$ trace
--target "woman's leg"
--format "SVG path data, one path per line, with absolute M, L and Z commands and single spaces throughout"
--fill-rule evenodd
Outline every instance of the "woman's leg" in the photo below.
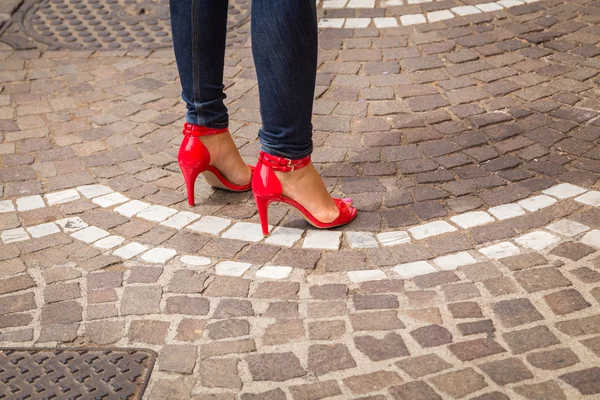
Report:
M 258 80 L 262 122 L 263 126 L 259 133 L 262 149 L 266 153 L 291 159 L 304 158 L 312 153 L 312 114 L 317 66 L 318 36 L 316 10 L 316 2 L 312 0 L 252 0 L 251 28 L 252 48 Z M 311 164 L 306 167 L 287 173 L 276 172 L 282 184 L 283 194 L 297 201 L 322 222 L 331 222 L 338 216 L 339 212 L 314 166 Z
M 187 108 L 186 120 L 190 123 L 211 128 L 226 128 L 229 122 L 227 109 L 223 102 L 225 98 L 223 80 L 224 61 L 226 41 L 228 0 L 170 0 L 171 21 L 175 55 L 182 88 L 182 96 Z M 250 179 L 250 170 L 243 161 L 230 135 L 226 134 L 201 137 L 202 143 L 207 147 L 211 155 L 211 164 L 220 170 L 233 184 L 246 184 Z

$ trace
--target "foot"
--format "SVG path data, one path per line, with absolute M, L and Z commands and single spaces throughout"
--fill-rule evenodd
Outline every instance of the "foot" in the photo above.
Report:
M 300 169 L 289 172 L 284 172 L 274 171 L 281 183 L 283 196 L 288 197 L 296 201 L 303 206 L 318 220 L 324 223 L 329 223 L 334 221 L 339 215 L 339 211 L 332 198 L 326 188 L 319 174 L 312 163 Z M 353 206 L 350 199 L 344 199 L 349 206 Z
M 243 160 L 229 132 L 224 133 L 198 137 L 209 151 L 211 160 L 210 164 L 220 171 L 227 180 L 233 184 L 242 186 L 250 184 L 251 178 L 251 170 Z

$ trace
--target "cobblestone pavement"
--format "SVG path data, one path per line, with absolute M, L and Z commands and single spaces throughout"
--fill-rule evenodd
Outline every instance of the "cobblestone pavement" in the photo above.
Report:
M 198 179 L 195 208 L 188 208 L 176 161 L 183 111 L 172 49 L 120 51 L 0 51 L 0 345 L 145 347 L 160 354 L 145 397 L 149 399 L 455 399 L 591 399 L 600 397 L 600 192 L 595 190 L 600 171 L 598 73 L 600 2 L 544 0 L 497 10 L 478 1 L 397 5 L 389 1 L 358 9 L 354 0 L 327 8 L 321 3 L 321 21 L 369 19 L 367 28 L 348 29 L 326 28 L 320 32 L 320 57 L 314 121 L 316 150 L 313 158 L 333 193 L 353 197 L 360 211 L 359 218 L 341 231 L 315 232 L 286 207 L 271 207 L 273 234 L 263 239 L 251 195 L 214 191 Z M 233 134 L 247 162 L 254 162 L 258 148 L 255 137 L 260 121 L 251 52 L 247 45 L 229 48 L 225 68 Z M 392 28 L 376 28 L 383 18 L 417 14 L 428 20 L 434 10 L 450 10 L 454 17 L 433 23 L 405 24 L 400 17 Z M 452 8 L 470 6 L 482 11 L 462 16 Z

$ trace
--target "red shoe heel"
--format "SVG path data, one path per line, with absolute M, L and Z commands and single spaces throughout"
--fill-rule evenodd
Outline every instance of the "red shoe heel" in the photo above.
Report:
M 293 160 L 270 155 L 261 151 L 258 160 L 252 176 L 252 188 L 256 201 L 263 234 L 268 235 L 268 205 L 272 202 L 282 202 L 292 206 L 302 213 L 303 217 L 314 227 L 324 229 L 342 226 L 351 222 L 357 216 L 357 210 L 353 207 L 348 205 L 346 201 L 336 198 L 333 199 L 339 211 L 339 215 L 334 221 L 327 223 L 318 220 L 303 206 L 291 198 L 282 195 L 282 187 L 280 182 L 274 171 L 288 172 L 302 168 L 310 163 L 310 156 L 297 160 Z
M 184 179 L 186 187 L 188 199 L 188 205 L 192 207 L 195 206 L 194 196 L 194 192 L 195 182 L 198 176 L 201 171 L 192 167 L 187 167 L 180 164 L 180 168 L 182 172 Z
M 268 207 L 270 202 L 268 198 L 255 194 L 255 198 L 256 202 L 262 230 L 264 236 L 267 236 L 269 232 L 268 213 Z
M 180 146 L 178 154 L 178 163 L 184 177 L 188 198 L 188 204 L 194 207 L 194 192 L 195 180 L 201 172 L 210 185 L 231 191 L 240 192 L 251 190 L 251 182 L 247 185 L 237 185 L 230 182 L 225 178 L 219 170 L 210 165 L 210 154 L 207 148 L 199 139 L 200 136 L 204 136 L 224 133 L 228 131 L 228 128 L 218 129 L 210 128 L 186 123 L 185 122 L 183 132 L 184 137 Z M 249 166 L 251 170 L 255 167 Z

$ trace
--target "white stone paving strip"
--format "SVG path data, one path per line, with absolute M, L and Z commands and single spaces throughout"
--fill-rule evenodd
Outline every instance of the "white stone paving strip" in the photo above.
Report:
M 379 246 L 374 234 L 370 232 L 362 232 L 346 231 L 345 236 L 351 248 L 357 249 L 372 248 L 378 248 Z
M 560 242 L 560 238 L 548 232 L 542 231 L 534 231 L 514 239 L 515 242 L 521 246 L 535 250 L 542 250 L 559 242 Z
M 55 221 L 63 230 L 66 233 L 70 233 L 75 232 L 89 226 L 81 218 L 77 217 L 69 217 L 71 218 L 66 218 Z
M 77 231 L 71 234 L 72 237 L 76 239 L 84 242 L 89 244 L 101 239 L 110 235 L 110 233 L 100 228 L 93 226 L 88 227 Z
M 400 21 L 402 25 L 407 26 L 426 23 L 427 21 L 426 17 L 422 14 L 407 14 L 409 15 L 404 15 L 400 16 Z
M 161 225 L 169 227 L 176 229 L 181 229 L 193 222 L 199 219 L 201 215 L 191 212 L 185 211 L 181 211 L 176 214 L 165 221 L 161 223 Z
M 155 222 L 161 222 L 172 216 L 178 212 L 176 209 L 171 208 L 159 205 L 151 205 L 151 206 L 139 212 L 136 216 L 140 218 Z
M 341 18 L 323 18 L 325 19 L 321 19 L 318 23 L 318 27 L 321 28 L 342 28 L 345 22 L 345 19 Z
M 596 207 L 600 206 L 600 192 L 598 191 L 590 191 L 576 198 L 575 201 L 576 201 L 583 204 L 590 205 Z
M 101 249 L 106 250 L 114 248 L 122 244 L 125 240 L 125 238 L 118 236 L 108 236 L 93 243 L 93 246 L 98 248 Z
M 453 270 L 458 268 L 462 266 L 469 265 L 477 263 L 477 262 L 467 251 L 454 254 L 447 255 L 438 257 L 432 260 L 434 264 L 442 270 Z
M 117 192 L 93 198 L 92 202 L 104 208 L 110 207 L 119 204 L 124 203 L 130 200 L 129 198 Z
M 351 271 L 347 272 L 348 279 L 354 283 L 358 283 L 370 281 L 382 280 L 388 278 L 384 271 L 378 270 L 359 270 L 357 271 Z
M 148 246 L 136 242 L 132 242 L 112 252 L 112 254 L 121 258 L 125 260 L 128 260 L 148 250 Z
M 519 248 L 513 244 L 509 242 L 502 242 L 497 244 L 486 247 L 479 249 L 479 252 L 489 258 L 494 259 L 499 259 L 519 254 L 520 252 Z
M 269 279 L 278 280 L 287 278 L 291 275 L 293 268 L 288 266 L 265 266 L 261 268 L 256 272 L 256 278 Z
M 484 12 L 491 12 L 503 10 L 502 6 L 496 3 L 491 2 L 489 3 L 485 3 L 476 5 L 474 6 Z
M 103 185 L 94 184 L 92 185 L 79 186 L 75 188 L 82 194 L 82 195 L 88 199 L 90 199 L 111 193 L 114 191 L 110 187 Z
M 564 220 L 557 221 L 547 226 L 546 229 L 565 236 L 572 237 L 582 233 L 590 229 L 589 227 L 580 223 L 574 221 L 563 219 Z
M 42 197 L 38 195 L 29 196 L 16 199 L 17 210 L 21 212 L 26 211 L 43 208 L 46 206 L 44 202 Z
M 392 17 L 383 17 L 381 18 L 373 18 L 373 21 L 376 27 L 380 29 L 389 28 L 394 28 L 399 26 L 399 25 L 396 18 Z
M 184 255 L 180 257 L 180 261 L 185 264 L 193 266 L 207 266 L 211 264 L 212 263 L 210 259 L 206 257 L 200 256 L 186 255 Z
M 114 209 L 114 211 L 126 217 L 130 218 L 142 211 L 150 207 L 150 204 L 139 200 L 132 200 L 120 205 Z
M 451 8 L 451 11 L 460 16 L 464 16 L 481 13 L 483 12 L 479 9 L 473 6 L 458 6 L 460 7 L 455 7 Z
M 592 246 L 598 248 L 600 248 L 600 230 L 596 229 L 592 230 L 587 233 L 582 237 L 581 242 L 587 245 Z
M 367 28 L 371 23 L 371 18 L 347 18 L 343 28 L 352 29 L 356 29 Z
M 215 266 L 216 274 L 218 275 L 225 276 L 240 277 L 250 268 L 252 264 L 248 263 L 239 262 L 231 261 L 222 261 Z
M 0 237 L 4 244 L 31 239 L 27 232 L 34 238 L 61 232 L 59 228 L 73 237 L 103 250 L 112 250 L 126 242 L 124 237 L 110 236 L 109 232 L 94 226 L 89 226 L 78 217 L 71 217 L 31 227 L 12 229 L 1 232 Z M 156 205 L 150 205 L 141 212 L 151 209 L 152 213 L 145 217 L 155 220 L 169 219 L 161 224 L 177 229 L 187 226 L 191 231 L 194 225 L 199 224 L 200 230 L 210 233 L 219 234 L 231 224 L 231 220 L 209 216 L 202 218 L 197 214 Z M 307 233 L 302 247 L 332 250 L 339 249 L 342 232 L 312 230 L 306 231 L 293 228 L 277 227 L 264 243 L 292 247 Z M 424 260 L 395 266 L 392 270 L 406 279 L 443 270 L 451 270 L 478 262 L 467 252 L 441 256 L 429 261 Z M 596 206 L 600 192 L 590 192 L 580 196 L 586 190 L 570 184 L 561 184 L 545 190 L 543 195 L 535 195 L 518 202 L 533 212 L 552 204 L 559 200 L 579 196 L 576 200 L 587 205 Z M 410 242 L 410 236 L 405 231 L 377 233 L 348 231 L 344 234 L 351 248 L 371 248 L 392 246 Z M 111 253 L 127 260 L 139 256 L 144 262 L 165 263 L 177 256 L 176 250 L 157 247 L 153 248 L 133 242 L 116 249 Z M 543 250 L 560 242 L 561 238 L 545 231 L 537 230 L 514 239 L 515 243 L 528 249 Z M 443 219 L 409 228 L 410 232 L 416 240 L 458 230 Z M 221 236 L 248 241 L 260 241 L 263 237 L 258 224 L 240 222 L 234 225 Z M 548 230 L 566 237 L 572 237 L 582 234 L 591 228 L 578 222 L 564 219 L 546 226 Z M 480 253 L 491 259 L 499 259 L 521 253 L 519 248 L 508 241 L 478 249 Z M 466 228 L 495 220 L 484 211 L 464 213 L 449 219 L 460 227 Z M 232 261 L 222 261 L 215 266 L 218 275 L 242 276 L 251 268 L 251 264 Z M 284 266 L 264 266 L 256 271 L 255 277 L 261 279 L 286 279 L 292 272 L 292 268 Z M 527 213 L 519 204 L 508 204 L 490 208 L 489 212 L 498 219 L 513 218 Z M 379 270 L 348 271 L 348 278 L 354 283 L 387 278 L 386 272 Z M 213 262 L 205 256 L 182 255 L 179 261 L 190 266 L 210 266 Z M 61 204 L 61 199 L 72 201 L 79 199 L 70 189 L 46 197 L 49 204 Z M 580 242 L 600 248 L 600 230 L 591 230 L 584 235 Z M 15 201 L 26 209 L 43 199 L 39 196 L 28 196 Z M 8 212 L 15 212 L 12 200 L 7 200 L 0 204 Z M 124 213 L 130 214 L 132 201 L 119 206 Z M 107 188 L 95 190 L 97 195 L 111 189 Z M 107 195 L 122 196 L 118 193 L 112 192 Z
M 483 225 L 488 223 L 495 222 L 495 219 L 487 213 L 483 211 L 474 211 L 457 215 L 450 218 L 451 221 L 463 229 L 467 229 L 476 226 Z
M 16 228 L 12 229 L 6 230 L 0 233 L 0 238 L 4 244 L 6 244 L 23 241 L 29 240 L 29 236 L 26 231 L 22 228 Z
M 382 246 L 385 247 L 393 246 L 407 243 L 411 242 L 411 239 L 407 232 L 403 231 L 395 231 L 391 232 L 386 232 L 377 234 L 377 239 Z
M 544 195 L 539 195 L 527 198 L 518 202 L 519 205 L 525 209 L 532 212 L 536 211 L 554 204 L 558 201 L 550 196 Z
M 503 220 L 525 215 L 525 210 L 519 205 L 515 203 L 508 204 L 492 207 L 487 211 L 499 220 Z
M 223 218 L 211 216 L 204 216 L 198 221 L 186 228 L 192 231 L 202 233 L 207 233 L 217 235 L 231 224 L 231 220 Z
M 306 249 L 317 249 L 334 250 L 338 250 L 340 245 L 341 232 L 329 231 L 323 231 L 311 230 L 307 232 L 302 247 Z
M 400 25 L 405 26 L 437 22 L 451 19 L 457 17 L 466 17 L 473 15 L 484 13 L 495 12 L 527 3 L 532 3 L 540 0 L 527 0 L 523 1 L 515 0 L 501 0 L 496 2 L 491 2 L 474 5 L 463 5 L 424 13 L 400 15 L 398 19 L 394 17 L 382 17 L 366 18 L 362 17 L 338 18 L 324 18 L 320 19 L 318 24 L 319 28 L 340 28 L 355 29 L 368 28 L 371 24 L 380 29 L 395 27 Z M 322 3 L 322 8 L 326 10 L 335 9 L 351 9 L 362 8 L 370 9 L 375 8 L 375 1 L 371 0 L 327 0 Z M 384 8 L 405 5 L 415 5 L 434 2 L 434 0 L 385 0 L 381 2 Z
M 430 22 L 436 22 L 454 18 L 454 14 L 451 11 L 447 10 L 441 10 L 439 11 L 435 11 L 427 13 L 427 20 Z
M 52 206 L 58 204 L 62 204 L 77 200 L 81 198 L 77 190 L 73 189 L 66 190 L 57 192 L 49 193 L 44 196 L 49 206 Z
M 177 255 L 176 250 L 166 248 L 158 247 L 149 250 L 143 254 L 140 258 L 145 261 L 153 263 L 165 264 L 169 260 Z
M 60 233 L 60 229 L 54 222 L 45 223 L 27 228 L 27 230 L 33 238 L 38 238 L 57 233 Z
M 417 240 L 421 240 L 429 237 L 451 232 L 458 230 L 456 228 L 445 221 L 435 221 L 429 223 L 412 227 L 408 229 L 411 235 Z
M 543 191 L 542 193 L 548 195 L 552 196 L 559 199 L 564 199 L 573 197 L 585 193 L 587 190 L 577 186 L 567 183 L 563 183 L 554 186 Z
M 292 247 L 299 240 L 300 240 L 305 231 L 296 228 L 282 227 L 276 227 L 269 235 L 266 239 L 264 243 L 286 247 Z
M 10 200 L 3 200 L 5 201 L 0 201 L 0 213 L 4 213 L 13 212 L 15 211 L 15 207 L 12 201 Z
M 241 240 L 251 242 L 259 242 L 264 239 L 264 236 L 260 224 L 244 222 L 238 222 L 220 236 L 223 238 Z
M 395 273 L 399 274 L 403 278 L 410 278 L 431 273 L 437 272 L 437 270 L 430 264 L 426 261 L 416 261 L 418 262 L 407 263 L 398 265 L 392 268 Z

